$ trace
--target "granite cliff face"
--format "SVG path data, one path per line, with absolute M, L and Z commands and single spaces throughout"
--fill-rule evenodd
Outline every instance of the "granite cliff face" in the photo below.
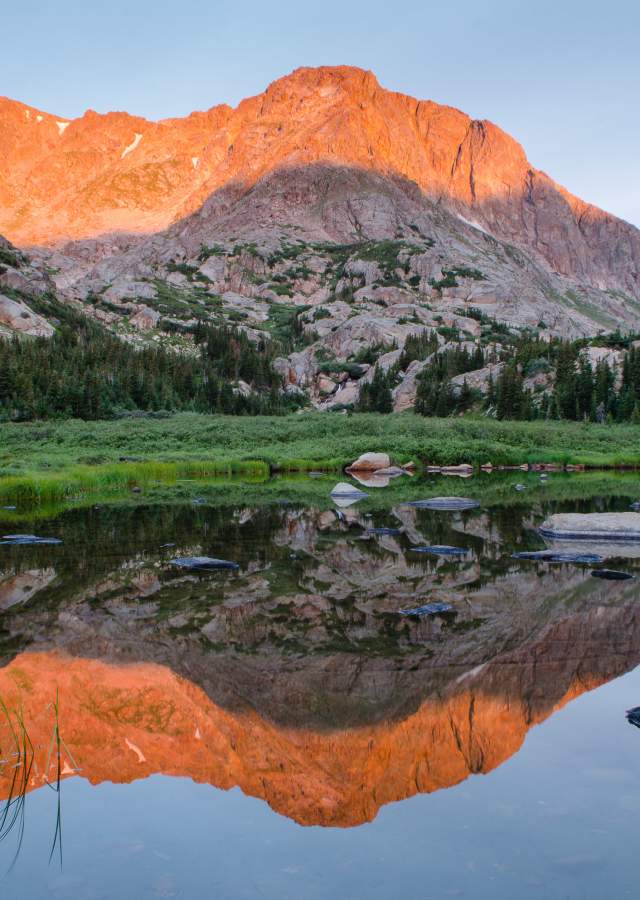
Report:
M 64 238 L 87 238 L 114 231 L 143 232 L 159 231 L 199 208 L 213 193 L 230 184 L 247 191 L 271 172 L 323 162 L 411 180 L 425 196 L 457 214 L 468 216 L 499 239 L 525 246 L 546 261 L 554 271 L 593 287 L 617 289 L 639 294 L 640 234 L 635 228 L 578 199 L 530 165 L 521 146 L 491 122 L 473 120 L 458 110 L 382 89 L 372 73 L 349 67 L 300 69 L 272 84 L 263 94 L 242 101 L 236 109 L 224 105 L 183 118 L 152 122 L 120 112 L 99 115 L 91 110 L 71 122 L 4 98 L 0 103 L 0 230 L 16 243 L 52 243 Z

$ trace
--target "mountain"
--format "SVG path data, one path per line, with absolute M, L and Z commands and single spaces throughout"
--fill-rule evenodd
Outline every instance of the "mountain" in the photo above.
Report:
M 17 243 L 50 243 L 67 237 L 83 238 L 114 231 L 156 232 L 199 208 L 210 195 L 231 183 L 248 188 L 279 168 L 327 162 L 406 179 L 418 186 L 425 196 L 460 214 L 467 214 L 501 240 L 524 244 L 539 253 L 557 272 L 595 286 L 640 292 L 640 233 L 635 228 L 572 196 L 529 163 L 521 146 L 491 122 L 473 120 L 458 110 L 384 90 L 371 73 L 348 67 L 301 69 L 273 83 L 264 93 L 241 102 L 235 110 L 223 105 L 185 118 L 152 122 L 123 113 L 100 115 L 92 111 L 71 122 L 6 99 L 0 101 L 0 155 L 4 161 L 1 188 L 0 230 Z
M 619 330 L 640 330 L 640 230 L 576 198 L 530 164 L 519 144 L 491 122 L 473 120 L 458 110 L 384 90 L 371 73 L 348 67 L 301 68 L 236 107 L 220 106 L 179 119 L 152 122 L 120 112 L 101 115 L 91 111 L 71 121 L 7 99 L 0 99 L 0 232 L 29 252 L 21 267 L 0 262 L 0 302 L 28 303 L 18 285 L 27 267 L 51 281 L 57 296 L 134 343 L 154 342 L 189 350 L 189 331 L 202 317 L 214 325 L 235 325 L 256 341 L 278 337 L 283 345 L 278 367 L 289 392 L 305 392 L 318 408 L 353 405 L 374 368 L 393 369 L 395 410 L 412 406 L 425 353 L 400 373 L 396 369 L 408 336 L 432 335 L 435 349 L 482 346 L 486 364 L 471 381 L 480 392 L 508 356 L 507 339 L 532 330 L 549 337 L 579 338 Z M 16 322 L 14 307 L 3 318 Z

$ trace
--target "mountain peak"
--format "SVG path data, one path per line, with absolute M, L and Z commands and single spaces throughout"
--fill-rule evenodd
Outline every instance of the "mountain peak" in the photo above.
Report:
M 223 105 L 185 117 L 153 122 L 118 111 L 102 115 L 91 110 L 71 122 L 9 100 L 0 101 L 0 158 L 5 161 L 0 176 L 0 231 L 17 244 L 52 244 L 63 239 L 94 237 L 115 231 L 154 233 L 198 210 L 208 198 L 230 185 L 247 190 L 278 169 L 331 164 L 413 182 L 424 198 L 472 221 L 499 239 L 534 250 L 559 274 L 577 278 L 596 287 L 612 286 L 640 294 L 637 272 L 640 267 L 640 234 L 635 228 L 579 200 L 530 165 L 520 144 L 487 120 L 474 120 L 457 109 L 385 90 L 371 72 L 351 66 L 302 67 L 270 84 L 264 93 L 242 101 L 235 109 Z

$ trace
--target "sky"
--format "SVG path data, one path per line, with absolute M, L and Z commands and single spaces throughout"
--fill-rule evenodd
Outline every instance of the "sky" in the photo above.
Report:
M 1 17 L 0 93 L 63 117 L 77 117 L 89 108 L 102 112 L 117 109 L 154 119 L 183 115 L 224 102 L 235 105 L 244 97 L 259 93 L 273 80 L 300 66 L 350 64 L 373 70 L 383 87 L 458 107 L 474 117 L 493 121 L 522 143 L 531 162 L 579 196 L 640 226 L 640 181 L 637 163 L 640 144 L 640 4 L 639 0 L 439 0 L 366 0 L 324 0 L 320 3 L 248 0 L 110 0 L 105 4 L 76 0 L 22 0 L 4 4 Z

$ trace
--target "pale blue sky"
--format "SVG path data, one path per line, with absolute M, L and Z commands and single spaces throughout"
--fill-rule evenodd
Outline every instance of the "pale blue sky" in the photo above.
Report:
M 1 16 L 0 93 L 60 115 L 74 118 L 90 107 L 101 112 L 119 108 L 151 118 L 181 115 L 225 101 L 235 105 L 242 97 L 261 92 L 269 82 L 301 65 L 350 64 L 373 70 L 383 86 L 461 108 L 473 116 L 493 120 L 522 143 L 532 163 L 581 196 L 640 226 L 640 180 L 637 172 L 640 142 L 640 2 L 636 0 L 439 0 L 385 0 L 324 0 L 318 4 L 289 0 L 273 3 L 251 0 L 112 0 L 104 5 L 91 0 L 22 0 L 4 4 Z

